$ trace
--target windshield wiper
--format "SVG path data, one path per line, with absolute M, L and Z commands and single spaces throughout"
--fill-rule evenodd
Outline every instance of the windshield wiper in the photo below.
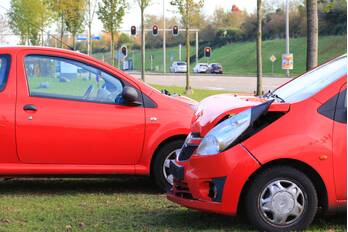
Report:
M 268 96 L 279 100 L 280 100 L 280 102 L 284 103 L 285 101 L 285 100 L 276 94 L 273 93 Z

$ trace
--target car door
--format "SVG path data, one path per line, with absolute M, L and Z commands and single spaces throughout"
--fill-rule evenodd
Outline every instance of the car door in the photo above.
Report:
M 46 164 L 71 164 L 94 165 L 127 165 L 134 164 L 142 151 L 145 125 L 144 110 L 143 106 L 128 106 L 123 104 L 121 94 L 125 85 L 130 85 L 128 82 L 105 71 L 103 67 L 84 58 L 78 58 L 68 53 L 46 52 L 35 53 L 28 51 L 20 54 L 18 58 L 18 96 L 16 110 L 17 121 L 16 126 L 17 149 L 20 160 L 25 163 Z
M 346 83 L 341 89 L 338 97 L 334 119 L 333 138 L 333 152 L 334 172 L 337 200 L 346 200 L 347 196 L 347 108 Z

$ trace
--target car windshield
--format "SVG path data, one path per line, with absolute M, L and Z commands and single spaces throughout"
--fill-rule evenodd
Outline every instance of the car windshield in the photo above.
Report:
M 183 62 L 182 62 L 178 62 L 177 65 L 179 66 L 183 66 L 187 64 Z
M 327 63 L 316 68 L 311 71 L 304 74 L 284 85 L 280 87 L 271 93 L 266 96 L 270 97 L 275 97 L 280 99 L 286 102 L 296 102 L 304 100 L 314 95 L 343 76 L 347 74 L 347 55 L 335 59 Z

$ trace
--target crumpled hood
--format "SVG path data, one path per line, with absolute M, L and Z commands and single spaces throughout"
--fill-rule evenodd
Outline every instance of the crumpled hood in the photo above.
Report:
M 215 95 L 207 98 L 202 101 L 198 105 L 191 124 L 191 131 L 200 133 L 202 137 L 220 121 L 225 117 L 231 114 L 235 114 L 252 107 L 258 105 L 267 101 L 269 99 L 265 99 L 249 95 L 225 94 L 221 94 L 219 95 Z M 272 107 L 282 111 L 288 111 L 290 104 L 285 103 L 274 102 L 270 108 Z

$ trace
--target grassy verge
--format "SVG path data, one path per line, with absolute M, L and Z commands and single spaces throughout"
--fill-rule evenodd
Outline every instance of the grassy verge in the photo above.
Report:
M 58 179 L 48 180 L 44 179 L 32 180 L 24 180 L 20 179 L 0 182 L 1 191 L 0 196 L 0 231 L 37 231 L 131 231 L 235 231 L 252 230 L 242 217 L 230 217 L 205 213 L 184 208 L 167 201 L 164 194 L 158 194 L 155 187 L 149 179 L 144 177 L 118 177 L 111 179 Z M 346 231 L 346 214 L 341 214 L 334 216 L 328 216 L 318 215 L 309 231 Z

